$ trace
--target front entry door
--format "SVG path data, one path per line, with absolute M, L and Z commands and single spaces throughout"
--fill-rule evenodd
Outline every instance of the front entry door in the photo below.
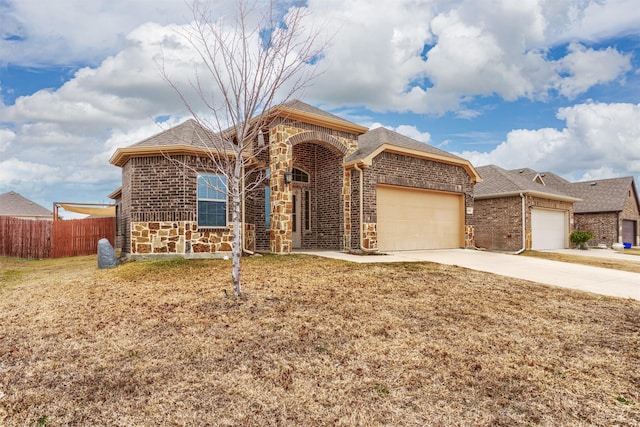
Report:
M 301 189 L 293 189 L 292 200 L 292 240 L 293 248 L 298 249 L 302 247 L 301 240 Z

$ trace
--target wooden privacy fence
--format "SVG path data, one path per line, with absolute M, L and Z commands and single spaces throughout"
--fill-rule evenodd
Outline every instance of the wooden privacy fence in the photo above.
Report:
M 114 246 L 115 228 L 115 217 L 110 217 L 52 221 L 42 220 L 31 220 L 0 216 L 0 255 L 21 258 L 53 258 L 88 255 L 97 253 L 97 243 L 100 238 L 107 238 Z
M 10 217 L 0 216 L 0 255 L 5 256 L 23 258 L 46 258 L 51 257 L 51 241 L 53 226 L 53 221 L 41 220 L 30 220 Z

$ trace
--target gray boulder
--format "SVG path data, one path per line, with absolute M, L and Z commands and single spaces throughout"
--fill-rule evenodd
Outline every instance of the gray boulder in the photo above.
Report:
M 117 261 L 115 251 L 111 245 L 108 239 L 103 238 L 98 241 L 97 254 L 98 252 L 98 266 L 100 269 L 116 267 Z

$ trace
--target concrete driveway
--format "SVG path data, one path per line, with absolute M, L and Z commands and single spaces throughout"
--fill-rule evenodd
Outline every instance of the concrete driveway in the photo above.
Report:
M 356 255 L 339 252 L 327 251 L 304 251 L 303 253 L 361 263 L 410 262 L 432 262 L 458 266 L 531 281 L 604 295 L 640 300 L 640 274 L 609 269 L 500 253 L 463 249 L 453 249 L 449 250 L 434 250 L 393 252 L 385 255 Z M 629 260 L 629 262 L 640 262 L 635 260 Z

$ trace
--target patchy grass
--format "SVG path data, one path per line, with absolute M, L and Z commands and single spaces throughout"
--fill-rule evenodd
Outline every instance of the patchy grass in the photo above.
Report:
M 577 255 L 549 252 L 541 252 L 528 250 L 520 254 L 520 256 L 525 256 L 539 258 L 585 265 L 619 270 L 637 273 L 640 273 L 640 257 L 637 262 L 625 260 L 617 260 L 614 258 L 604 258 L 595 256 Z M 628 254 L 625 249 L 625 254 Z
M 623 253 L 625 254 L 632 255 L 640 256 L 640 248 L 636 248 L 625 249 Z
M 306 256 L 245 258 L 243 268 L 245 296 L 238 299 L 224 295 L 230 288 L 230 263 L 221 260 L 130 263 L 108 270 L 97 270 L 94 258 L 32 262 L 11 285 L 0 289 L 0 425 L 83 426 L 87 425 L 280 426 L 516 425 L 633 426 L 640 424 L 640 302 L 602 297 L 444 265 L 421 263 L 363 265 Z M 18 270 L 14 261 L 1 258 L 0 271 Z

